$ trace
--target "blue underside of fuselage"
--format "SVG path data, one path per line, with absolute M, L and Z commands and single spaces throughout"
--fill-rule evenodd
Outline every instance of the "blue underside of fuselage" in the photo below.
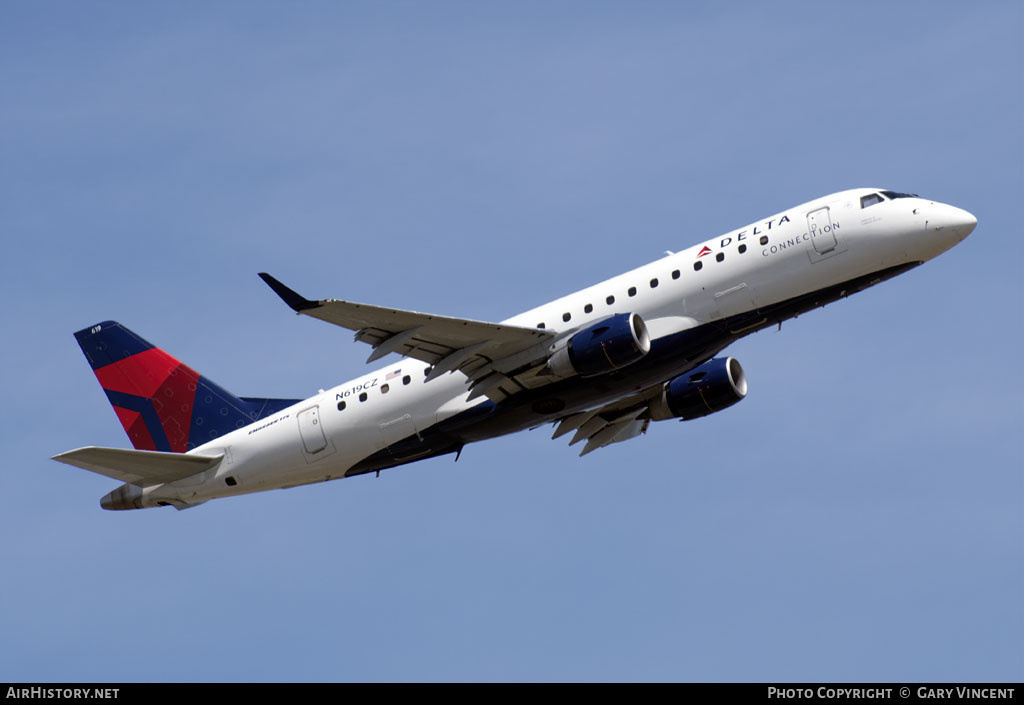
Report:
M 654 340 L 649 353 L 636 363 L 617 371 L 595 377 L 566 379 L 537 389 L 521 391 L 499 403 L 487 400 L 470 409 L 420 431 L 365 458 L 346 472 L 347 477 L 381 470 L 434 456 L 458 452 L 466 444 L 499 436 L 552 422 L 569 414 L 599 406 L 673 378 L 703 363 L 740 338 L 863 290 L 918 266 L 920 261 L 886 269 L 808 294 L 732 316 Z

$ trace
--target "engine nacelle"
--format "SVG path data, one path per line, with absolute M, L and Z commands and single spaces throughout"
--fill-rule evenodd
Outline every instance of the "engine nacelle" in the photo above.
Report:
M 684 375 L 677 376 L 667 384 L 661 396 L 649 404 L 652 420 L 663 420 L 674 418 L 690 419 L 702 417 L 729 407 L 743 399 L 747 392 L 747 381 L 742 366 L 735 358 L 714 358 Z
M 602 320 L 574 334 L 565 345 L 553 354 L 546 365 L 558 377 L 571 377 L 577 375 L 585 377 L 606 373 L 630 365 L 645 356 L 650 349 L 650 336 L 642 319 L 637 313 L 621 313 Z

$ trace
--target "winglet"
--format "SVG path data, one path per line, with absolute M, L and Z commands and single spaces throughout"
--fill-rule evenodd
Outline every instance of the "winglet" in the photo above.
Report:
M 300 313 L 305 310 L 319 307 L 321 303 L 306 299 L 267 273 L 263 272 L 258 274 L 272 290 L 276 293 L 294 310 Z

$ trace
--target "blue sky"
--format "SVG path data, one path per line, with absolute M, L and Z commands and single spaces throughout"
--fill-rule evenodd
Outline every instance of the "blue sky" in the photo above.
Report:
M 5 387 L 1 530 L 0 679 L 23 681 L 242 680 L 1020 680 L 1024 675 L 1024 523 L 1019 206 L 1024 187 L 1021 10 L 1019 3 L 712 4 L 664 3 L 51 3 L 5 3 L 0 10 L 0 177 Z M 822 194 L 861 185 L 911 191 L 968 209 L 980 219 L 976 232 L 952 251 L 897 280 L 742 341 L 729 350 L 747 369 L 751 391 L 744 403 L 702 421 L 654 424 L 647 436 L 583 457 L 544 428 L 468 447 L 456 465 L 449 456 L 362 478 L 215 502 L 191 511 L 104 512 L 97 502 L 116 482 L 47 459 L 81 445 L 129 445 L 70 334 L 103 319 L 117 319 L 239 395 L 304 396 L 362 373 L 367 350 L 344 331 L 291 313 L 255 275 L 268 270 L 311 298 L 333 297 L 495 321 Z

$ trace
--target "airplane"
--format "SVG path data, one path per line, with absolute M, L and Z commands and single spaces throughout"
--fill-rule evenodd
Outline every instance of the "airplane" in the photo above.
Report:
M 103 509 L 123 510 L 165 506 L 186 509 L 213 499 L 362 475 L 445 454 L 459 455 L 467 444 L 553 423 L 553 439 L 572 434 L 570 444 L 583 443 L 580 455 L 643 435 L 653 421 L 695 419 L 726 409 L 747 396 L 747 378 L 738 360 L 718 354 L 738 339 L 866 289 L 912 269 L 958 244 L 974 230 L 978 220 L 966 210 L 906 193 L 866 188 L 841 191 L 788 209 L 498 323 L 455 318 L 330 299 L 310 301 L 265 272 L 259 276 L 293 311 L 354 331 L 356 340 L 373 347 L 368 363 L 396 353 L 400 359 L 307 399 L 239 398 L 113 320 L 74 333 L 79 344 L 135 449 L 84 447 L 57 455 L 52 459 L 124 482 L 101 499 Z

